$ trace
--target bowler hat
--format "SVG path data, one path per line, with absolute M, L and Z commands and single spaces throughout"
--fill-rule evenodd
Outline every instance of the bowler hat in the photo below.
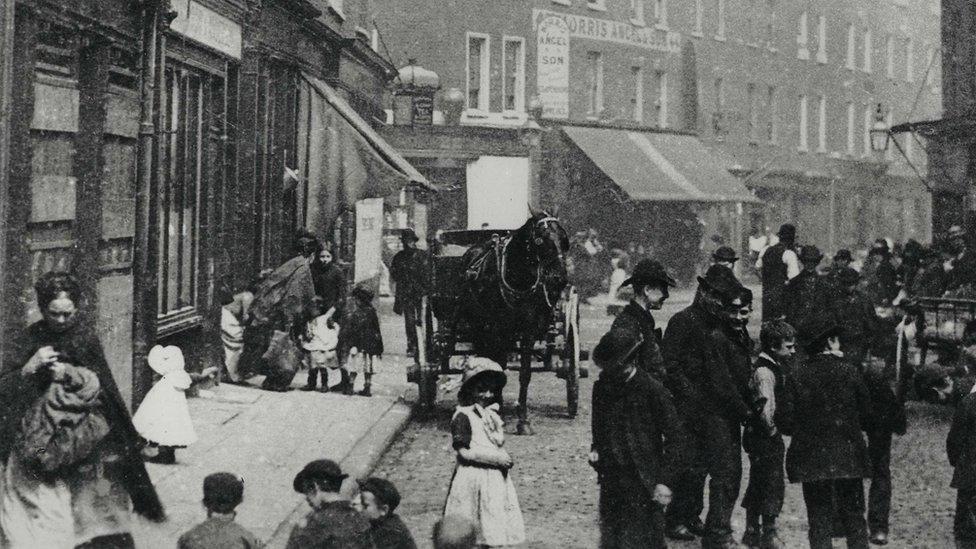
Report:
M 712 258 L 717 261 L 731 262 L 735 262 L 739 259 L 734 251 L 731 247 L 727 246 L 720 247 L 713 253 Z
M 419 239 L 415 232 L 412 228 L 404 228 L 401 232 L 400 237 L 401 241 L 417 242 Z
M 635 285 L 642 285 L 661 284 L 672 287 L 676 286 L 675 280 L 668 274 L 663 266 L 658 262 L 652 259 L 643 259 L 637 263 L 631 276 L 624 281 L 620 286 Z
M 837 273 L 837 280 L 841 286 L 849 286 L 857 284 L 860 279 L 860 274 L 854 268 L 846 267 Z
M 728 267 L 720 265 L 712 265 L 708 269 L 703 277 L 699 275 L 698 280 L 700 285 L 710 290 L 718 293 L 727 298 L 732 298 L 742 286 Z
M 852 262 L 853 258 L 850 250 L 846 249 L 839 249 L 835 254 L 833 258 L 834 261 L 840 261 L 844 260 L 845 261 Z
M 819 262 L 823 257 L 823 255 L 819 248 L 814 245 L 806 245 L 802 246 L 798 257 L 801 262 Z
M 830 315 L 812 314 L 802 320 L 798 328 L 798 338 L 802 341 L 805 348 L 808 348 L 831 337 L 841 335 L 843 329 Z
M 340 466 L 333 460 L 325 459 L 309 462 L 295 477 L 293 483 L 293 487 L 296 492 L 304 493 L 309 482 L 316 480 L 323 480 L 341 483 L 348 475 L 342 473 Z
M 794 239 L 796 235 L 796 227 L 793 225 L 788 223 L 780 226 L 777 235 L 782 239 Z
M 222 513 L 231 512 L 243 499 L 244 482 L 237 476 L 227 472 L 219 472 L 205 476 L 203 483 L 203 501 L 206 508 Z
M 607 332 L 601 339 L 593 351 L 592 359 L 601 369 L 610 370 L 622 367 L 630 357 L 644 341 L 640 332 L 618 326 Z
M 386 479 L 377 477 L 370 477 L 363 480 L 358 481 L 359 487 L 361 492 L 368 492 L 372 493 L 378 502 L 387 506 L 390 513 L 394 512 L 401 500 L 401 496 L 393 483 Z
M 462 382 L 459 393 L 464 393 L 471 390 L 475 383 L 484 379 L 493 383 L 493 389 L 499 391 L 506 385 L 507 378 L 502 367 L 497 363 L 488 358 L 480 357 L 471 357 L 466 361 L 462 375 Z

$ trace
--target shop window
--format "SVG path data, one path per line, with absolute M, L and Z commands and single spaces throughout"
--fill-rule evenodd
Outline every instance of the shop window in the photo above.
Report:
M 512 112 L 525 112 L 525 47 L 523 38 L 505 37 L 504 45 L 503 72 L 504 76 L 503 83 L 504 110 Z
M 481 34 L 468 33 L 467 42 L 467 109 L 487 112 L 489 108 L 490 89 L 489 78 L 490 63 L 489 50 L 489 36 Z

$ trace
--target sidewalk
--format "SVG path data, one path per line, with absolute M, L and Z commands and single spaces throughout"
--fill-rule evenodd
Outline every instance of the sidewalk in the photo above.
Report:
M 326 458 L 337 460 L 350 478 L 343 490 L 353 491 L 355 478 L 367 475 L 390 443 L 409 420 L 410 408 L 403 399 L 407 390 L 403 356 L 389 355 L 380 367 L 374 380 L 374 396 L 370 398 L 299 391 L 280 393 L 226 384 L 213 388 L 211 397 L 189 398 L 190 411 L 199 437 L 198 443 L 177 452 L 177 465 L 146 464 L 169 518 L 164 524 L 153 524 L 140 518 L 133 528 L 138 548 L 174 548 L 180 535 L 205 518 L 202 502 L 202 479 L 212 472 L 227 471 L 240 475 L 245 481 L 245 500 L 238 509 L 238 521 L 271 547 L 284 547 L 292 525 L 308 511 L 304 499 L 291 488 L 294 475 L 310 460 Z M 292 387 L 304 386 L 306 375 L 300 372 Z M 263 378 L 258 377 L 250 381 L 257 385 Z M 338 375 L 333 373 L 332 383 L 336 384 Z

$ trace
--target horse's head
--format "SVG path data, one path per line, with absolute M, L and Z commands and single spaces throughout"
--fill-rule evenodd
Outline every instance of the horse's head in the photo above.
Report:
M 558 265 L 558 272 L 564 276 L 566 267 L 565 256 L 569 249 L 569 241 L 568 234 L 560 223 L 556 212 L 550 213 L 544 210 L 536 210 L 530 206 L 530 217 L 523 226 L 521 230 L 526 232 L 528 237 L 528 247 L 543 265 Z

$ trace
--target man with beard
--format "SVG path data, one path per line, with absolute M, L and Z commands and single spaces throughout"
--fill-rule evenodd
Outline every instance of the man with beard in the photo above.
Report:
M 661 334 L 651 313 L 652 310 L 659 310 L 668 296 L 669 287 L 674 287 L 676 283 L 659 262 L 649 259 L 643 259 L 635 266 L 632 276 L 623 282 L 621 286 L 632 285 L 634 292 L 634 297 L 630 302 L 618 315 L 614 321 L 611 329 L 627 329 L 641 334 L 643 341 L 637 353 L 637 361 L 638 367 L 663 382 L 665 377 L 664 362 L 660 348 Z
M 677 398 L 679 411 L 690 438 L 690 465 L 677 482 L 674 502 L 668 514 L 668 535 L 674 539 L 690 540 L 701 534 L 703 548 L 723 548 L 736 546 L 731 536 L 731 517 L 741 478 L 741 452 L 739 425 L 751 414 L 745 401 L 749 372 L 748 350 L 750 346 L 743 321 L 748 319 L 751 296 L 735 279 L 727 268 L 713 265 L 699 282 L 699 292 L 692 306 L 677 314 L 669 323 L 664 343 L 669 383 Z M 705 524 L 700 523 L 705 477 L 711 475 L 708 516 Z
M 796 227 L 791 224 L 783 224 L 778 231 L 779 242 L 765 250 L 755 266 L 760 271 L 762 284 L 762 316 L 764 321 L 780 318 L 785 314 L 784 307 L 786 303 L 785 291 L 787 282 L 799 274 L 800 266 L 795 249 Z

